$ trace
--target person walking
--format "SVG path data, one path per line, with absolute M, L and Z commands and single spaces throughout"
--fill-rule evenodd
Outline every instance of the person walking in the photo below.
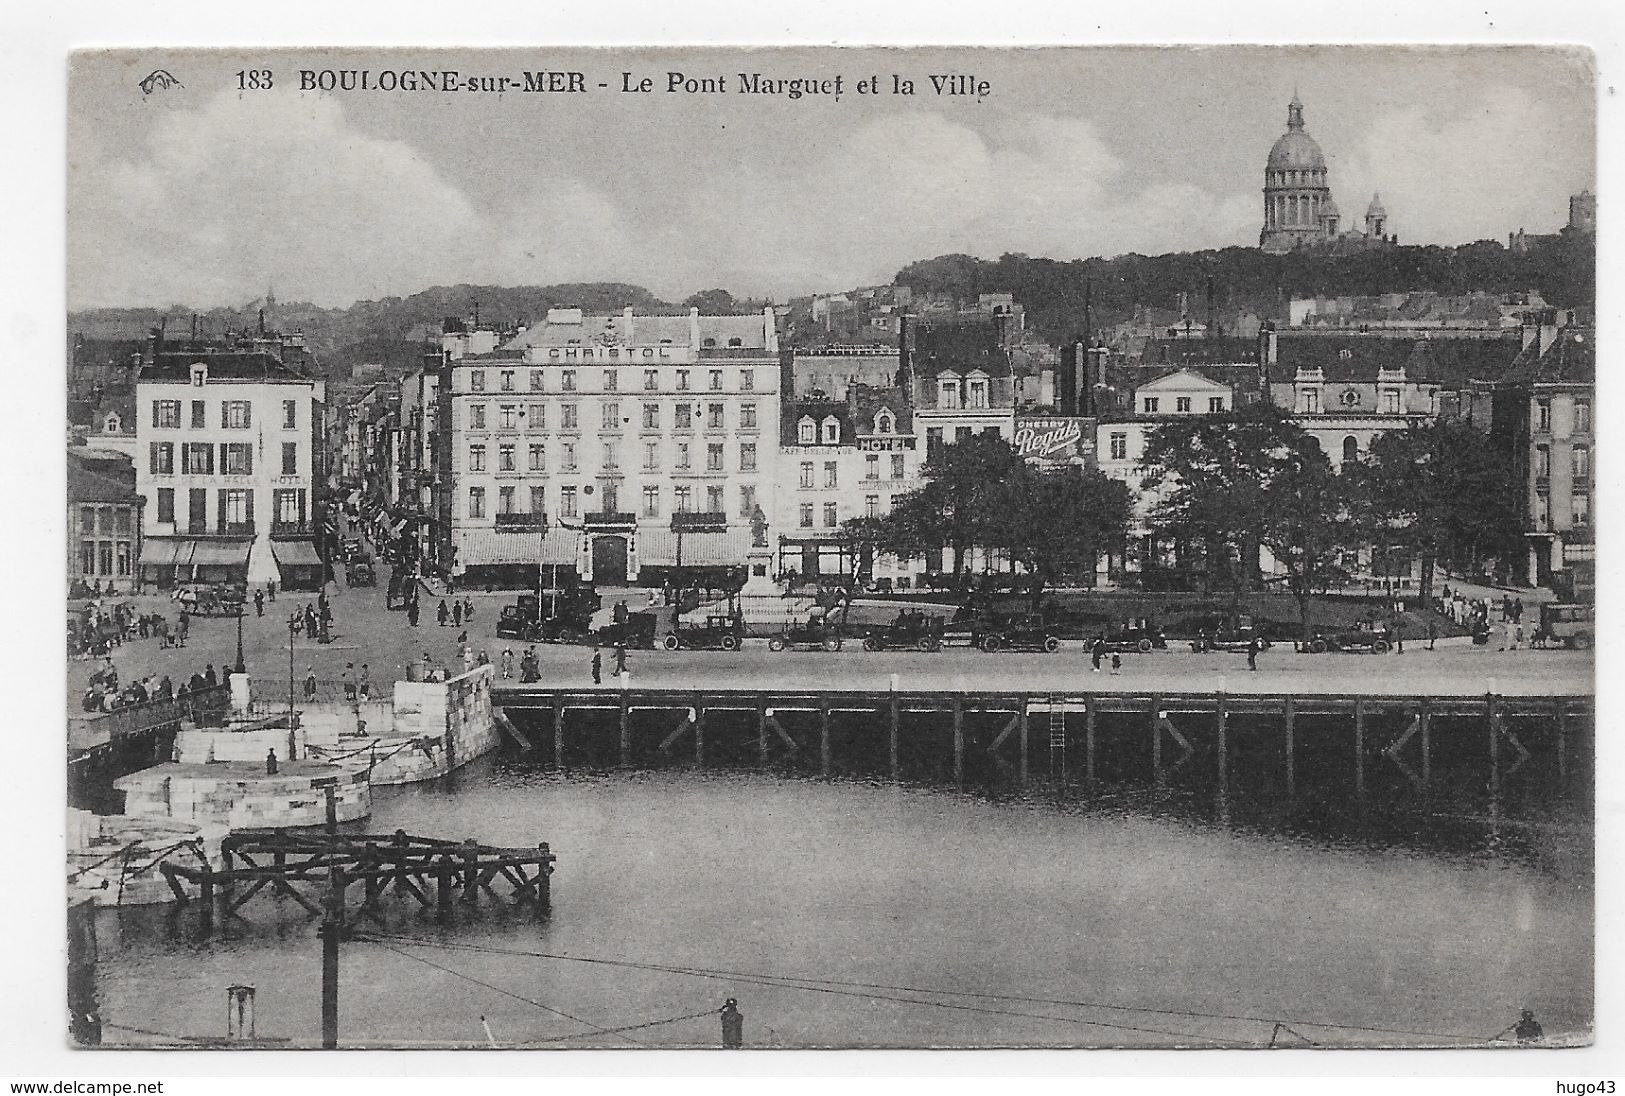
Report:
M 371 700 L 370 673 L 368 663 L 363 663 L 360 668 L 359 674 L 358 691 L 360 700 L 367 701 Z
M 1257 668 L 1257 657 L 1260 647 L 1260 643 L 1257 635 L 1249 639 L 1247 648 L 1248 670 L 1256 672 Z
M 206 664 L 204 676 L 204 681 L 208 687 L 213 687 L 218 685 L 219 681 L 215 670 L 211 662 Z
M 511 648 L 505 648 L 501 655 L 501 676 L 505 679 L 511 679 L 513 674 L 514 658 L 513 652 Z
M 1113 653 L 1111 657 L 1111 668 L 1110 673 L 1114 676 L 1120 676 L 1122 661 L 1120 653 Z
M 416 599 L 407 603 L 407 615 L 410 627 L 415 628 L 419 626 L 419 607 Z
M 466 621 L 473 621 L 475 607 L 471 598 L 465 596 L 463 600 L 463 619 Z
M 476 657 L 476 665 L 481 666 L 490 665 L 491 661 L 486 649 L 481 648 Z
M 463 620 L 463 605 L 461 601 L 454 601 L 451 612 L 454 626 L 461 628 Z
M 446 601 L 442 599 L 439 604 L 437 612 L 437 618 L 439 626 L 446 626 L 448 622 L 450 614 Z
M 1098 635 L 1091 643 L 1092 672 L 1099 673 L 1106 651 L 1104 637 Z
M 357 688 L 353 662 L 347 662 L 342 675 L 344 694 L 347 702 L 354 703 L 357 699 Z
M 313 665 L 307 667 L 307 673 L 304 684 L 304 694 L 307 701 L 314 702 L 317 692 L 317 680 Z
M 591 670 L 592 681 L 594 685 L 601 685 L 602 658 L 602 652 L 595 646 L 590 664 Z
M 186 646 L 189 633 L 189 615 L 184 608 L 179 612 L 176 630 L 176 645 L 182 649 Z
M 627 673 L 627 647 L 624 641 L 618 640 L 615 645 L 615 652 L 616 660 L 615 671 L 618 678 Z
M 1430 618 L 1428 624 L 1428 650 L 1432 652 L 1435 648 L 1435 643 L 1437 635 L 1437 622 Z
M 277 589 L 277 584 L 275 580 L 269 580 L 266 587 L 267 591 L 268 600 L 274 603 L 276 600 Z
M 264 595 L 262 590 L 256 589 L 254 593 L 253 599 L 257 617 L 263 617 L 265 600 Z

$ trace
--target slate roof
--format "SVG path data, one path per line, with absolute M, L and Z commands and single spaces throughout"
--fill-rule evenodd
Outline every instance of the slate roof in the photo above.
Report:
M 851 445 L 854 437 L 852 416 L 846 403 L 841 401 L 827 400 L 801 399 L 784 402 L 781 406 L 780 426 L 781 430 L 781 446 L 795 446 L 803 444 L 798 439 L 798 426 L 802 418 L 810 416 L 819 427 L 818 438 L 822 437 L 822 423 L 833 414 L 841 424 L 841 445 Z
M 142 369 L 137 381 L 190 382 L 191 365 L 200 361 L 208 365 L 208 381 L 277 382 L 312 382 L 314 378 L 286 364 L 271 353 L 260 351 L 201 350 L 197 351 L 167 351 L 158 355 L 156 360 Z
M 100 502 L 140 505 L 141 497 L 134 488 L 135 477 L 134 466 L 129 460 L 121 457 L 99 459 L 68 449 L 67 454 L 67 500 L 69 504 Z
M 1474 379 L 1492 379 L 1504 373 L 1518 354 L 1519 336 L 1515 333 L 1508 336 L 1488 339 L 1439 338 L 1431 339 L 1360 335 L 1338 336 L 1277 336 L 1277 362 L 1269 368 L 1270 383 L 1291 383 L 1298 369 L 1322 369 L 1329 383 L 1350 383 L 1374 380 L 1379 370 L 1405 368 L 1408 380 L 1435 383 L 1449 387 L 1460 386 Z
M 992 377 L 1009 377 L 1012 373 L 1009 354 L 1000 346 L 998 328 L 991 322 L 966 322 L 936 323 L 927 321 L 915 324 L 910 333 L 910 365 L 916 376 L 932 376 L 945 370 L 965 374 L 979 369 Z
M 1595 384 L 1595 337 L 1592 331 L 1571 332 L 1566 330 L 1543 353 L 1536 355 L 1533 344 L 1522 349 L 1512 364 L 1498 379 L 1501 384 L 1509 386 L 1541 384 Z

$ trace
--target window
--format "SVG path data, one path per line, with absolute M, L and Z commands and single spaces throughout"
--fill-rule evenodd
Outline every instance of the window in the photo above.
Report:
M 903 479 L 905 475 L 905 455 L 901 453 L 895 453 L 891 455 L 890 464 L 892 479 Z
M 560 497 L 560 516 L 573 517 L 578 516 L 577 489 L 574 485 L 561 488 Z
M 967 407 L 981 409 L 988 407 L 988 388 L 987 381 L 982 379 L 973 379 L 968 382 L 968 392 Z
M 689 469 L 691 464 L 690 455 L 690 444 L 686 442 L 680 442 L 677 446 L 677 455 L 676 466 L 678 470 L 685 470 Z
M 643 470 L 647 472 L 658 471 L 658 443 L 644 443 Z
M 470 371 L 470 390 L 474 392 L 481 392 L 485 391 L 485 373 L 483 369 L 475 369 Z
M 805 417 L 798 422 L 798 443 L 805 445 L 815 444 L 816 440 L 816 425 L 810 417 Z
M 207 489 L 201 488 L 189 488 L 188 493 L 188 532 L 194 534 L 206 534 L 208 530 L 207 501 Z
M 304 490 L 281 489 L 273 492 L 273 511 L 275 523 L 295 527 L 303 526 L 305 518 Z
M 601 428 L 605 430 L 614 430 L 619 428 L 621 424 L 620 405 L 618 401 L 607 401 L 601 405 Z
M 1384 389 L 1382 393 L 1382 412 L 1390 414 L 1400 413 L 1401 409 L 1400 401 L 1401 393 L 1399 389 Z
M 618 391 L 618 370 L 612 368 L 603 370 L 603 389 L 607 392 L 614 392 Z
M 570 392 L 576 391 L 576 371 L 573 369 L 566 369 L 561 371 L 561 388 L 563 391 Z
M 1540 530 L 1550 529 L 1550 500 L 1548 494 L 1540 493 L 1535 496 L 1535 520 L 1536 528 Z
M 499 429 L 506 430 L 513 430 L 517 428 L 518 409 L 516 405 L 505 405 L 499 407 Z
M 676 371 L 677 379 L 677 387 L 678 391 L 687 391 L 690 389 L 689 378 L 690 371 L 686 369 L 679 369 Z
M 1550 477 L 1550 451 L 1549 447 L 1542 445 L 1535 448 L 1535 474 L 1537 478 L 1544 479 Z
M 1573 447 L 1571 454 L 1572 460 L 1572 476 L 1575 481 L 1589 481 L 1590 475 L 1590 450 L 1588 446 L 1578 445 Z
M 1115 432 L 1110 435 L 1110 457 L 1114 460 L 1127 460 L 1127 434 L 1123 432 Z
M 1302 393 L 1302 412 L 1309 414 L 1318 414 L 1320 410 L 1319 391 L 1315 389 L 1305 389 Z
M 182 473 L 189 474 L 213 475 L 214 470 L 214 447 L 207 443 L 186 443 L 182 449 Z
M 512 486 L 503 486 L 499 488 L 498 514 L 511 514 L 515 512 L 515 501 L 516 489 Z
M 1342 444 L 1342 458 L 1344 462 L 1352 462 L 1359 460 L 1359 448 L 1358 441 L 1354 436 L 1350 435 L 1345 437 Z
M 153 409 L 153 427 L 158 428 L 180 428 L 180 400 L 155 400 L 152 405 Z
M 880 477 L 880 459 L 878 454 L 871 453 L 866 455 L 865 462 L 865 480 L 878 480 Z
M 757 467 L 757 447 L 754 442 L 740 443 L 739 456 L 739 471 L 744 472 L 754 472 Z
M 157 521 L 161 523 L 173 523 L 175 519 L 175 490 L 171 488 L 158 488 L 157 493 Z
M 959 394 L 959 383 L 955 380 L 942 378 L 939 382 L 939 390 L 938 407 L 944 409 L 958 409 L 960 405 Z
M 894 427 L 894 419 L 889 410 L 883 410 L 876 415 L 875 422 L 875 432 L 879 434 L 892 434 Z
M 1221 413 L 1224 409 L 1224 401 L 1223 397 L 1210 397 L 1208 401 L 1208 409 L 1209 413 Z
M 740 490 L 740 515 L 748 517 L 753 516 L 757 507 L 756 487 L 752 485 L 741 485 Z
M 642 425 L 644 430 L 659 430 L 659 404 L 645 403 L 642 407 Z
M 203 429 L 206 425 L 206 409 L 205 402 L 201 400 L 195 400 L 190 402 L 190 426 L 194 429 Z
M 839 420 L 831 416 L 824 419 L 822 425 L 822 439 L 825 444 L 839 444 L 841 433 Z
M 1147 414 L 1154 414 L 1159 412 L 1159 397 L 1145 397 L 1143 400 L 1143 412 Z
M 539 431 L 546 429 L 546 404 L 533 403 L 528 405 L 526 417 L 526 429 Z
M 514 370 L 502 370 L 500 373 L 500 389 L 505 392 L 514 390 Z
M 800 463 L 800 473 L 799 486 L 803 488 L 810 488 L 814 486 L 814 464 L 810 461 L 804 461 Z
M 516 471 L 516 447 L 512 442 L 499 445 L 499 458 L 498 471 L 505 472 L 511 472 Z
M 678 404 L 675 408 L 675 428 L 679 430 L 688 430 L 692 428 L 691 407 L 687 404 Z
M 720 403 L 710 403 L 707 409 L 707 429 L 722 429 L 724 425 L 724 405 Z
M 545 471 L 546 466 L 545 453 L 545 445 L 541 443 L 533 443 L 528 446 L 528 470 L 535 472 Z
M 643 373 L 643 386 L 645 391 L 656 391 L 658 388 L 658 370 L 646 369 Z
M 480 486 L 470 487 L 468 499 L 468 518 L 483 518 L 485 514 L 485 488 Z
M 691 504 L 692 492 L 691 488 L 685 485 L 679 485 L 674 490 L 676 513 L 691 513 Z
M 707 485 L 706 491 L 707 495 L 707 513 L 722 513 L 725 509 L 723 486 L 719 484 Z
M 723 445 L 719 443 L 712 443 L 707 445 L 707 471 L 722 471 L 724 467 L 724 458 Z
M 645 517 L 659 517 L 659 487 L 654 485 L 647 485 L 642 488 L 642 496 L 643 502 L 641 514 Z
M 838 524 L 838 518 L 837 505 L 832 502 L 827 502 L 823 504 L 823 523 L 826 528 L 835 528 Z
M 578 412 L 578 405 L 573 403 L 566 403 L 561 406 L 561 429 L 568 431 L 579 429 Z
M 283 412 L 283 429 L 295 429 L 297 425 L 297 400 L 284 400 L 282 404 Z
M 940 453 L 945 444 L 943 427 L 927 427 L 927 458 Z
M 153 474 L 174 474 L 174 444 L 167 442 L 155 442 L 150 444 L 149 455 L 149 471 Z
M 1535 430 L 1544 432 L 1551 430 L 1551 402 L 1546 399 L 1536 400 Z
M 879 515 L 879 495 L 870 494 L 866 496 L 866 516 L 873 519 Z
M 577 459 L 576 446 L 574 442 L 565 442 L 561 444 L 562 454 L 563 470 L 572 472 L 577 469 Z
M 740 370 L 740 391 L 747 392 L 754 391 L 754 373 L 753 369 L 747 367 Z
M 252 475 L 252 460 L 253 446 L 242 443 L 221 444 L 221 473 L 227 475 Z
M 827 488 L 833 488 L 838 486 L 838 464 L 834 461 L 826 461 L 824 464 L 824 486 Z
M 468 465 L 469 471 L 480 472 L 485 470 L 486 446 L 482 444 L 472 444 L 469 448 L 469 461 Z
M 719 369 L 713 369 L 709 371 L 709 382 L 710 390 L 719 392 L 723 390 L 723 371 Z
M 545 515 L 545 488 L 541 486 L 531 486 L 529 490 L 529 512 L 535 515 Z
M 1575 398 L 1573 406 L 1573 433 L 1590 433 L 1592 428 L 1591 423 L 1591 400 L 1582 398 Z
M 1588 493 L 1577 493 L 1572 496 L 1571 504 L 1572 525 L 1579 527 L 1588 526 L 1590 522 L 1590 498 Z
M 469 429 L 482 430 L 486 428 L 486 409 L 484 404 L 474 403 L 469 406 Z
M 606 470 L 615 470 L 619 468 L 619 448 L 616 442 L 605 442 L 603 448 L 603 462 L 602 467 Z M 614 508 L 606 507 L 606 510 Z
M 529 372 L 529 387 L 531 391 L 542 391 L 544 387 L 544 374 L 542 370 L 538 369 L 531 369 Z
M 1176 412 L 1181 413 L 1189 413 L 1192 409 L 1192 401 L 1190 397 L 1176 397 Z
M 814 524 L 814 508 L 812 504 L 808 503 L 804 503 L 799 506 L 799 526 L 802 528 L 812 528 Z
M 252 492 L 244 489 L 230 489 L 221 491 L 222 531 L 227 533 L 245 531 L 252 526 Z
M 972 437 L 974 432 L 973 428 L 968 426 L 959 426 L 955 428 L 955 442 L 962 442 Z

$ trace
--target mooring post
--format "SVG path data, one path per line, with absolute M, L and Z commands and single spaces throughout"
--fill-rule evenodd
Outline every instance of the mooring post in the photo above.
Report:
M 962 695 L 956 694 L 952 702 L 953 738 L 953 763 L 956 788 L 963 789 L 964 719 L 964 704 Z
M 477 901 L 478 881 L 478 844 L 472 837 L 464 840 L 462 847 L 463 875 L 463 889 L 462 900 L 471 905 Z
M 695 758 L 696 768 L 704 769 L 705 763 L 704 748 L 705 742 L 705 727 L 707 715 L 707 709 L 702 705 L 697 705 L 694 710 Z
M 1095 780 L 1096 732 L 1097 711 L 1095 705 L 1095 698 L 1093 694 L 1085 694 L 1083 699 L 1085 711 L 1085 790 L 1092 790 Z
M 321 930 L 322 944 L 322 997 L 321 1001 L 323 1049 L 336 1049 L 338 1044 L 339 943 L 343 932 L 345 877 L 344 868 L 335 861 L 330 865 L 328 893 Z
M 819 702 L 820 724 L 820 753 L 821 775 L 826 778 L 830 777 L 831 769 L 830 716 L 830 703 L 827 694 L 820 696 Z
M 900 779 L 900 770 L 898 746 L 899 736 L 900 705 L 897 693 L 894 689 L 889 695 L 889 766 L 890 778 L 894 783 Z
M 1424 699 L 1417 714 L 1421 741 L 1421 781 L 1424 792 L 1430 787 L 1431 773 L 1431 718 L 1428 704 Z
M 1149 715 L 1152 738 L 1154 779 L 1160 785 L 1162 778 L 1162 749 L 1161 712 L 1160 697 L 1152 697 L 1150 701 Z
M 1292 695 L 1286 695 L 1283 699 L 1285 769 L 1288 797 L 1295 796 L 1295 703 Z
M 554 692 L 553 697 L 553 768 L 562 771 L 564 767 L 564 697 Z
M 1355 701 L 1354 714 L 1354 738 L 1355 780 L 1356 796 L 1363 799 L 1365 791 L 1364 752 L 1365 711 L 1365 697 L 1357 697 Z
M 1486 705 L 1489 739 L 1489 751 L 1491 763 L 1491 775 L 1490 790 L 1492 797 L 1498 796 L 1500 784 L 1499 742 L 1500 738 L 1500 712 L 1494 692 L 1486 694 Z
M 1556 730 L 1556 748 L 1560 795 L 1567 791 L 1567 721 L 1566 704 L 1564 700 L 1559 699 L 1554 702 Z
M 1029 709 L 1029 698 L 1024 694 L 1015 699 L 1018 711 L 1019 761 L 1019 784 L 1024 790 L 1027 785 L 1029 772 Z
M 631 731 L 629 698 L 624 688 L 619 695 L 619 759 L 620 767 L 625 768 L 629 767 L 631 758 Z
M 436 863 L 437 901 L 437 917 L 442 923 L 452 920 L 453 906 L 453 889 L 454 861 L 450 854 L 439 856 Z
M 768 739 L 767 708 L 765 695 L 758 694 L 756 702 L 756 716 L 759 764 L 764 770 L 768 765 L 769 758 Z

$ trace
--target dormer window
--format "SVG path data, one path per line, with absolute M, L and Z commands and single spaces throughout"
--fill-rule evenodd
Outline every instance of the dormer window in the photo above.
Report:
M 192 365 L 190 369 L 191 382 L 193 386 L 200 387 L 206 383 L 207 379 L 207 364 L 199 362 Z
M 738 337 L 733 337 L 728 340 L 728 347 L 743 347 L 742 339 Z
M 939 392 L 938 407 L 947 410 L 952 410 L 960 408 L 960 390 L 957 378 L 944 378 L 939 380 Z
M 840 440 L 840 425 L 838 419 L 832 416 L 824 418 L 822 425 L 822 439 L 825 444 L 838 444 Z
M 711 349 L 716 347 L 716 342 L 715 338 L 709 338 L 709 337 L 702 340 L 702 348 Z
M 894 418 L 889 410 L 883 409 L 875 417 L 875 432 L 879 434 L 892 434 L 894 427 Z
M 806 445 L 816 444 L 816 422 L 810 417 L 804 417 L 798 421 L 798 443 Z
M 120 432 L 121 423 L 119 417 L 116 413 L 110 413 L 106 418 L 104 424 L 104 432 L 109 433 L 116 433 Z

